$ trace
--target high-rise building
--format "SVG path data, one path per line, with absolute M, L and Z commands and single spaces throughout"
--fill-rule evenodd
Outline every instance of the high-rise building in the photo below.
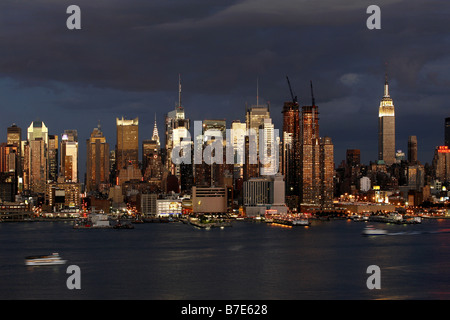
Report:
M 71 182 L 78 182 L 78 137 L 77 130 L 65 130 L 61 138 L 61 144 L 60 153 L 61 157 L 60 162 L 60 174 L 64 179 L 64 181 Z
M 87 192 L 98 191 L 102 192 L 106 190 L 109 183 L 110 163 L 109 158 L 110 154 L 109 145 L 106 140 L 106 138 L 103 134 L 100 125 L 98 127 L 93 129 L 89 139 L 86 140 L 87 147 L 86 180 L 86 186 Z
M 19 147 L 20 147 L 21 139 L 21 128 L 16 125 L 17 124 L 12 124 L 11 126 L 7 128 L 7 144 L 10 145 L 15 145 Z
M 270 108 L 269 104 L 265 105 L 265 106 L 257 104 L 258 105 L 253 105 L 249 108 L 247 108 L 246 113 L 246 125 L 248 130 L 253 130 L 256 135 L 256 142 L 257 150 L 259 153 L 259 131 L 260 127 L 264 124 L 264 119 L 271 119 L 270 112 Z
M 13 153 L 9 152 L 10 156 L 8 156 L 9 168 L 9 173 L 14 165 L 14 171 L 15 175 L 14 179 L 17 187 L 21 191 L 23 184 L 23 164 L 22 141 L 22 129 L 15 124 L 13 124 L 7 128 L 7 147 L 8 145 L 10 150 L 11 148 L 15 150 Z
M 172 151 L 176 148 L 180 147 L 183 138 L 188 138 L 189 136 L 190 121 L 185 116 L 185 111 L 182 105 L 181 100 L 181 78 L 179 78 L 178 102 L 174 110 L 168 113 L 165 118 L 165 123 L 166 163 L 166 167 L 170 174 L 175 175 L 180 181 L 180 165 L 175 165 L 172 161 Z
M 231 125 L 230 138 L 231 139 L 230 143 L 233 147 L 234 172 L 233 175 L 235 179 L 243 178 L 243 168 L 245 156 L 245 137 L 247 134 L 247 128 L 245 123 L 242 123 L 238 120 L 234 120 Z
M 300 156 L 300 203 L 304 205 L 309 205 L 326 206 L 332 202 L 333 198 L 334 155 L 333 146 L 330 137 L 320 138 L 319 133 L 319 118 L 318 107 L 315 102 L 311 84 L 312 106 L 303 106 L 301 115 Z
M 58 135 L 49 135 L 48 152 L 48 164 L 49 180 L 54 181 L 52 182 L 57 182 L 58 178 L 59 171 L 58 168 L 58 159 L 59 155 L 58 150 Z
M 123 182 L 133 180 L 140 180 L 142 177 L 139 167 L 139 157 L 138 159 L 139 150 L 138 131 L 139 119 L 137 118 L 129 120 L 122 118 L 116 118 L 116 126 L 117 130 L 116 141 L 116 184 L 121 185 Z
M 387 78 L 386 74 L 384 89 L 384 94 L 381 100 L 379 108 L 378 139 L 379 139 L 378 156 L 378 160 L 383 160 L 387 165 L 391 165 L 396 162 L 395 135 L 395 113 L 393 101 L 389 93 L 389 87 Z
M 194 130 L 196 142 L 195 146 L 198 150 L 193 150 L 198 155 L 202 154 L 201 164 L 199 161 L 200 159 L 195 158 L 196 161 L 193 167 L 195 183 L 198 186 L 224 186 L 226 176 L 231 178 L 233 173 L 233 164 L 226 163 L 226 120 L 207 119 L 202 121 L 201 126 L 201 130 Z
M 260 163 L 260 175 L 274 175 L 278 173 L 279 167 L 279 148 L 280 144 L 278 135 L 277 135 L 271 118 L 265 118 L 262 125 L 259 127 L 262 129 L 263 139 L 264 144 L 261 148 L 259 155 Z
M 154 182 L 160 185 L 163 174 L 163 169 L 162 156 L 161 152 L 159 135 L 157 127 L 156 116 L 154 126 L 152 137 L 150 140 L 143 140 L 142 145 L 142 156 L 143 172 L 143 176 L 145 181 Z
M 5 143 L 1 143 L 0 146 L 0 172 L 4 173 L 8 172 L 9 173 L 13 173 L 17 175 L 19 156 L 18 158 L 20 148 L 18 146 Z
M 331 208 L 333 203 L 334 187 L 334 177 L 335 173 L 334 162 L 334 146 L 330 137 L 320 137 L 320 180 L 320 204 L 322 208 Z
M 28 140 L 25 147 L 24 158 L 24 172 L 24 188 L 36 193 L 45 193 L 45 188 L 48 178 L 48 153 L 47 149 L 48 145 L 48 129 L 42 121 L 33 121 L 27 130 L 27 136 Z
M 418 160 L 418 155 L 417 157 L 418 152 L 417 141 L 417 137 L 415 136 L 409 136 L 408 141 L 408 160 L 409 164 L 416 164 Z
M 285 102 L 283 108 L 283 118 L 282 149 L 282 158 L 280 167 L 281 171 L 285 178 L 286 190 L 286 196 L 293 196 L 299 194 L 300 155 L 299 144 L 300 131 L 299 108 L 299 103 L 295 100 L 293 101 Z
M 450 147 L 450 117 L 446 117 L 448 118 L 445 118 L 445 145 L 449 147 Z
M 31 141 L 36 139 L 37 138 L 42 138 L 45 144 L 47 145 L 48 143 L 48 129 L 44 123 L 44 122 L 37 120 L 38 121 L 33 121 L 30 125 L 27 130 L 27 137 L 28 141 Z
M 440 146 L 435 148 L 435 154 L 433 160 L 433 166 L 435 174 L 435 178 L 440 181 L 444 183 L 449 182 L 450 180 L 450 147 L 444 146 Z

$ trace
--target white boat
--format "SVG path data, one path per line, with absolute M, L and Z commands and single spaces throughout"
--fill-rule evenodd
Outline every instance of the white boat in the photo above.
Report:
M 31 266 L 50 265 L 57 265 L 64 264 L 68 261 L 66 260 L 62 260 L 58 253 L 52 253 L 51 255 L 47 255 L 31 256 L 25 258 L 25 265 Z
M 77 219 L 76 219 L 74 223 L 73 228 L 78 229 L 92 228 L 93 229 L 110 228 L 114 227 L 110 223 L 108 215 L 104 214 L 90 214 L 87 218 Z
M 309 226 L 310 224 L 309 220 L 307 219 L 295 219 L 294 221 L 293 219 L 291 224 L 294 226 Z
M 363 230 L 362 234 L 365 235 L 369 236 L 376 235 L 386 235 L 387 233 L 387 231 L 383 229 L 378 229 L 372 226 L 368 226 Z

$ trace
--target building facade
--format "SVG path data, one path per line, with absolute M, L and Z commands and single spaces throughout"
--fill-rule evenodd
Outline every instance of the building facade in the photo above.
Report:
M 334 148 L 330 137 L 320 138 L 319 131 L 319 116 L 318 107 L 315 102 L 311 83 L 312 105 L 302 107 L 301 119 L 300 148 L 300 182 L 299 186 L 300 192 L 300 205 L 327 207 L 333 202 L 334 180 Z
M 116 118 L 116 128 L 117 132 L 116 137 L 116 150 L 115 154 L 116 158 L 116 184 L 121 184 L 126 181 L 137 179 L 140 180 L 142 177 L 139 167 L 139 137 L 138 133 L 139 119 L 137 118 L 128 120 L 130 119 L 120 118 L 122 119 Z
M 87 192 L 98 191 L 104 191 L 109 184 L 109 173 L 110 169 L 109 156 L 110 152 L 108 144 L 105 137 L 102 132 L 100 126 L 93 129 L 89 139 L 86 140 L 87 149 L 86 168 L 86 188 Z

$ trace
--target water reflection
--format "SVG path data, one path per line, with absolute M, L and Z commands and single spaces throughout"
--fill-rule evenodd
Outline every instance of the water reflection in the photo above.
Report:
M 70 225 L 38 223 L 32 229 L 25 224 L 1 225 L 0 240 L 4 245 L 0 257 L 1 299 L 68 299 L 81 297 L 87 299 L 447 299 L 450 291 L 450 257 L 447 253 L 450 239 L 450 223 L 446 221 L 433 221 L 414 226 L 384 226 L 392 233 L 407 232 L 396 236 L 371 238 L 361 236 L 363 224 L 344 221 L 329 221 L 312 224 L 310 228 L 279 228 L 263 224 L 237 223 L 232 228 L 212 230 L 196 230 L 184 224 L 140 224 L 130 233 L 109 232 L 102 230 L 91 232 L 74 232 Z M 70 258 L 70 264 L 56 266 L 24 266 L 23 258 L 31 253 L 58 250 L 62 256 Z M 71 264 L 80 265 L 83 288 L 75 292 L 66 288 L 66 267 Z M 368 265 L 378 265 L 381 269 L 381 290 L 369 290 L 366 286 Z

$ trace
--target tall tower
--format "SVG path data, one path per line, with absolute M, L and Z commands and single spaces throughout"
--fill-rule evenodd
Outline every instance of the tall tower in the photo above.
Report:
M 134 180 L 140 180 L 142 176 L 139 166 L 139 160 L 138 156 L 139 152 L 138 131 L 139 119 L 137 118 L 128 120 L 123 118 L 116 118 L 116 127 L 117 131 L 116 140 L 116 184 L 121 186 L 123 182 Z
M 395 113 L 393 101 L 389 94 L 389 87 L 388 82 L 387 75 L 386 73 L 383 98 L 381 100 L 379 108 L 379 118 L 378 133 L 379 137 L 378 160 L 382 160 L 388 165 L 392 165 L 396 161 L 395 154 L 396 153 L 395 146 Z
M 137 166 L 138 164 L 138 151 L 139 147 L 138 142 L 138 129 L 139 119 L 137 118 L 128 120 L 122 117 L 122 119 L 116 118 L 116 127 L 117 131 L 116 140 L 116 162 L 118 171 L 127 167 L 128 163 Z
M 154 130 L 153 128 L 152 138 L 149 140 L 143 140 L 142 145 L 142 152 L 143 176 L 145 181 L 155 182 L 160 185 L 163 173 L 163 165 L 161 156 L 161 152 L 159 135 L 157 127 L 156 116 L 155 114 Z
M 22 161 L 23 156 L 21 150 L 21 136 L 22 136 L 21 132 L 21 128 L 16 125 L 17 124 L 12 124 L 11 126 L 7 128 L 7 144 L 16 148 L 16 171 L 17 177 L 23 177 L 23 167 L 22 169 L 23 159 Z
M 153 128 L 152 140 L 157 142 L 159 148 L 160 144 L 160 140 L 158 132 L 156 117 L 156 114 L 155 114 L 154 129 Z
M 109 145 L 106 141 L 106 138 L 103 134 L 99 124 L 98 127 L 93 129 L 89 139 L 86 140 L 87 148 L 86 181 L 86 187 L 88 192 L 95 191 L 103 191 L 103 186 L 108 185 L 109 179 L 110 164 L 109 159 Z
M 319 118 L 318 108 L 315 104 L 314 98 L 311 106 L 303 106 L 301 116 L 301 137 L 300 141 L 301 145 L 300 149 L 301 155 L 300 171 L 301 175 L 300 189 L 301 193 L 301 203 L 306 204 L 318 204 L 320 189 L 320 159 Z
M 78 135 L 77 130 L 65 130 L 61 138 L 61 147 L 60 153 L 61 157 L 60 162 L 60 176 L 64 178 L 64 181 L 71 182 L 78 182 Z
M 59 148 L 58 143 L 58 135 L 49 135 L 48 152 L 48 168 L 49 180 L 54 181 L 52 182 L 57 182 L 58 178 L 58 174 L 59 170 L 58 165 L 58 152 Z
M 299 145 L 300 130 L 299 109 L 299 104 L 295 99 L 294 101 L 285 102 L 283 108 L 283 131 L 282 135 L 283 140 L 282 149 L 282 162 L 280 168 L 282 173 L 285 177 L 286 186 L 286 195 L 298 195 L 299 189 L 298 190 L 299 174 L 299 162 L 300 158 Z
M 172 152 L 174 148 L 180 146 L 183 138 L 187 138 L 189 135 L 190 120 L 185 118 L 185 112 L 181 102 L 181 78 L 179 75 L 178 92 L 178 102 L 176 105 L 175 109 L 167 114 L 165 120 L 165 127 L 166 159 L 166 168 L 171 174 L 175 175 L 180 179 L 180 165 L 175 165 L 172 161 Z
M 47 151 L 48 143 L 48 129 L 42 121 L 33 121 L 27 130 L 28 143 L 25 149 L 26 150 L 24 156 L 26 158 L 24 162 L 25 166 L 24 170 L 26 170 L 25 188 L 37 193 L 45 193 L 45 189 L 48 178 L 48 155 Z
M 319 116 L 318 107 L 315 102 L 312 85 L 311 81 L 312 106 L 302 106 L 301 122 L 300 145 L 300 181 L 299 185 L 300 193 L 300 202 L 305 205 L 316 205 L 321 207 L 325 207 L 331 204 L 333 199 L 334 152 L 334 148 L 330 137 L 321 138 L 319 135 Z
M 408 163 L 411 164 L 417 164 L 418 158 L 418 147 L 417 136 L 409 136 L 408 141 Z

